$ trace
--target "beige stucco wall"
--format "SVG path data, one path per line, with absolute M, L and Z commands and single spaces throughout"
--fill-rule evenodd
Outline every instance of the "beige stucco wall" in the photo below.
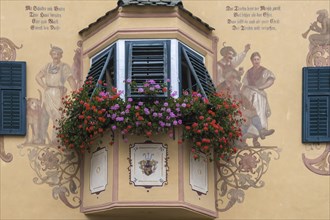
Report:
M 306 59 L 309 49 L 309 41 L 300 36 L 316 18 L 316 11 L 323 9 L 329 9 L 329 1 L 298 1 L 195 1 L 183 0 L 185 8 L 216 29 L 213 35 L 219 38 L 218 51 L 222 48 L 223 42 L 233 47 L 239 52 L 243 50 L 245 44 L 251 44 L 251 49 L 241 66 L 246 70 L 251 67 L 249 57 L 253 51 L 260 51 L 262 58 L 262 64 L 275 74 L 276 80 L 273 86 L 267 89 L 272 115 L 268 121 L 269 127 L 275 129 L 275 133 L 261 142 L 262 146 L 275 146 L 281 149 L 278 160 L 271 159 L 267 172 L 262 176 L 263 187 L 245 190 L 244 201 L 236 204 L 226 212 L 219 212 L 219 219 L 329 219 L 330 180 L 329 176 L 322 176 L 312 172 L 305 167 L 302 158 L 302 153 L 311 158 L 316 158 L 324 151 L 325 145 L 312 148 L 301 143 L 301 115 L 302 77 L 301 68 L 306 65 Z M 50 44 L 61 47 L 64 51 L 62 61 L 72 66 L 74 51 L 77 47 L 76 42 L 80 40 L 78 32 L 116 6 L 116 1 L 77 1 L 11 1 L 1 0 L 0 14 L 1 18 L 0 29 L 0 37 L 8 38 L 18 46 L 23 45 L 22 49 L 16 49 L 17 56 L 16 61 L 27 61 L 27 97 L 39 97 L 37 89 L 42 90 L 35 80 L 36 75 L 46 63 L 51 61 L 49 54 Z M 24 138 L 8 137 L 4 139 L 5 152 L 13 154 L 13 160 L 8 163 L 1 161 L 0 179 L 1 183 L 0 194 L 0 219 L 89 219 L 85 215 L 80 213 L 79 209 L 70 208 L 60 201 L 53 198 L 52 193 L 53 187 L 46 184 L 35 184 L 32 179 L 37 176 L 31 166 L 31 161 L 28 156 L 33 147 L 20 150 L 17 146 L 25 142 Z M 264 5 L 274 7 L 280 6 L 280 11 L 272 11 L 274 18 L 281 20 L 279 24 L 274 25 L 277 30 L 269 31 L 234 31 L 226 20 L 233 17 L 233 12 L 226 10 L 226 6 L 259 7 Z M 60 30 L 31 30 L 32 20 L 25 6 L 56 6 L 63 7 L 65 11 L 57 12 L 62 16 L 58 19 Z M 126 165 L 121 172 L 125 173 Z M 222 57 L 218 53 L 218 60 Z

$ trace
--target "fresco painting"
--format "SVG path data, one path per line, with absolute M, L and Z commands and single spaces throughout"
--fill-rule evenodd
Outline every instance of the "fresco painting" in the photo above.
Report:
M 243 51 L 239 54 L 232 46 L 225 46 L 225 42 L 220 51 L 221 58 L 218 62 L 218 71 L 217 75 L 219 80 L 217 84 L 217 91 L 233 98 L 240 104 L 242 114 L 244 121 L 241 128 L 242 132 L 242 141 L 235 144 L 240 147 L 238 152 L 229 162 L 221 161 L 217 162 L 217 169 L 219 176 L 217 182 L 218 196 L 217 207 L 220 212 L 227 211 L 237 203 L 244 203 L 245 191 L 251 188 L 262 188 L 265 184 L 261 177 L 267 172 L 271 159 L 279 159 L 281 150 L 280 148 L 273 146 L 263 146 L 259 141 L 273 134 L 276 130 L 268 128 L 268 119 L 271 115 L 271 110 L 267 94 L 265 90 L 271 87 L 275 81 L 275 75 L 269 70 L 261 65 L 261 56 L 259 52 L 253 52 L 250 56 L 250 60 L 253 66 L 248 68 L 240 66 L 246 57 L 251 48 L 251 44 L 246 44 Z M 253 142 L 249 145 L 247 142 L 249 139 Z M 243 69 L 247 69 L 246 73 Z
M 307 55 L 306 62 L 307 66 L 315 67 L 322 66 L 330 66 L 330 22 L 329 13 L 327 9 L 321 9 L 317 11 L 316 10 L 317 18 L 309 27 L 307 31 L 302 34 L 302 37 L 309 40 L 309 51 Z M 302 154 L 302 158 L 303 162 L 307 169 L 311 171 L 316 174 L 330 176 L 330 144 L 310 144 L 306 146 L 306 152 Z M 318 151 L 319 156 L 315 157 L 311 159 L 308 155 L 310 151 Z
M 309 52 L 306 59 L 307 66 L 330 66 L 330 22 L 329 13 L 327 9 L 321 9 L 316 12 L 317 16 L 318 15 L 316 20 L 310 25 L 307 31 L 302 34 L 302 37 L 309 40 Z
M 62 104 L 62 97 L 66 95 L 68 90 L 65 86 L 65 82 L 68 81 L 71 89 L 76 90 L 76 84 L 74 80 L 70 66 L 68 64 L 61 62 L 63 51 L 61 48 L 55 46 L 51 46 L 50 55 L 53 61 L 45 65 L 42 69 L 36 76 L 36 80 L 41 87 L 42 87 L 44 91 L 43 93 L 45 97 L 44 102 L 42 108 L 42 114 L 40 126 L 40 138 L 42 143 L 45 143 L 47 137 L 47 133 L 49 124 L 49 120 L 52 120 L 53 128 L 58 127 L 56 120 L 61 117 L 60 108 Z M 53 144 L 57 145 L 56 134 L 56 130 L 52 129 L 53 131 L 50 140 Z
M 19 46 L 15 45 L 10 39 L 6 38 L 0 36 L 0 61 L 15 61 L 16 59 L 16 49 L 20 49 L 24 46 L 23 45 Z M 13 158 L 13 155 L 10 153 L 6 153 L 5 151 L 4 140 L 4 136 L 0 135 L 0 159 L 5 162 L 11 162 Z
M 9 142 L 4 136 L 0 136 L 0 160 L 13 167 L 13 155 L 17 150 L 22 159 L 28 159 L 29 169 L 33 171 L 32 181 L 34 186 L 39 185 L 48 185 L 51 192 L 46 199 L 60 200 L 65 207 L 61 209 L 64 213 L 68 210 L 79 208 L 82 202 L 80 197 L 81 183 L 80 171 L 81 158 L 71 151 L 62 151 L 58 149 L 55 128 L 59 117 L 62 97 L 81 87 L 88 67 L 83 65 L 82 59 L 85 55 L 83 49 L 83 41 L 74 37 L 70 38 L 71 46 L 61 46 L 63 42 L 57 44 L 59 34 L 67 35 L 65 23 L 69 16 L 71 4 L 64 4 L 60 7 L 39 7 L 33 2 L 36 6 L 25 6 L 19 9 L 25 11 L 31 33 L 40 38 L 44 32 L 53 31 L 54 35 L 46 40 L 49 47 L 41 48 L 45 56 L 50 55 L 51 60 L 47 62 L 34 62 L 33 64 L 38 71 L 33 73 L 29 72 L 29 77 L 35 84 L 28 89 L 38 94 L 27 98 L 27 134 L 18 145 L 16 149 L 10 148 Z M 288 150 L 277 146 L 280 139 L 277 135 L 281 132 L 276 123 L 274 118 L 277 112 L 271 110 L 278 109 L 279 101 L 273 98 L 279 84 L 283 85 L 284 72 L 280 72 L 278 66 L 268 61 L 264 68 L 263 63 L 274 58 L 270 56 L 266 46 L 262 47 L 254 45 L 253 33 L 248 37 L 242 37 L 243 45 L 238 42 L 228 43 L 231 39 L 218 36 L 222 42 L 218 44 L 220 57 L 217 63 L 217 72 L 213 74 L 218 92 L 224 93 L 239 101 L 242 114 L 245 120 L 241 128 L 243 133 L 242 142 L 235 143 L 238 147 L 238 153 L 227 161 L 216 161 L 217 181 L 216 179 L 217 196 L 216 207 L 219 212 L 238 219 L 244 217 L 243 213 L 237 214 L 233 213 L 236 208 L 250 203 L 246 190 L 255 189 L 272 190 L 267 188 L 268 181 L 279 176 L 273 176 L 272 167 L 286 167 L 289 171 L 289 165 L 282 165 L 285 161 Z M 310 25 L 307 21 L 294 31 L 295 36 L 305 41 L 304 66 L 330 66 L 330 25 L 329 10 L 321 7 L 317 10 L 308 10 L 315 18 Z M 275 37 L 286 22 L 295 22 L 282 19 L 280 12 L 290 7 L 293 11 L 295 4 L 289 6 L 279 1 L 273 1 L 273 9 L 264 6 L 251 10 L 256 13 L 255 23 L 244 24 L 243 30 L 239 18 L 250 19 L 247 12 L 248 8 L 245 3 L 236 3 L 243 6 L 230 7 L 226 1 L 217 1 L 216 6 L 229 13 L 227 23 L 231 30 L 230 34 L 249 30 L 249 24 L 254 31 L 273 31 Z M 320 144 L 309 144 L 303 145 L 297 142 L 295 146 L 285 146 L 285 148 L 305 146 L 305 152 L 298 152 L 300 161 L 294 167 L 303 167 L 306 171 L 309 178 L 319 178 L 330 175 L 330 143 Z M 16 38 L 7 29 L 8 37 L 0 36 L 0 61 L 16 61 L 21 53 L 27 53 L 23 35 Z M 40 12 L 55 16 L 47 21 L 47 27 L 42 23 L 46 17 L 40 17 Z M 90 23 L 91 19 L 84 18 L 79 22 L 79 26 L 83 27 Z M 73 56 L 71 60 L 66 57 L 62 62 L 64 52 L 73 51 Z M 261 9 L 262 18 L 258 24 L 257 16 Z M 287 176 L 288 171 L 279 171 L 275 168 L 276 172 Z M 91 17 L 104 14 L 96 11 Z M 77 35 L 79 28 L 75 27 L 73 35 Z M 216 33 L 221 33 L 223 27 L 219 25 L 216 29 L 221 29 Z M 193 2 L 183 3 L 194 7 Z M 203 16 L 212 21 L 212 19 L 201 12 Z M 88 218 L 79 213 L 79 218 Z M 323 1 L 319 1 L 320 5 L 326 5 Z M 299 212 L 291 214 L 299 217 Z M 308 195 L 305 191 L 299 196 Z M 315 215 L 311 210 L 308 216 Z M 236 8 L 243 11 L 235 12 Z M 269 12 L 273 10 L 273 17 Z M 320 216 L 327 216 L 325 212 Z M 270 191 L 264 191 L 266 195 Z
M 79 170 L 80 158 L 74 155 L 74 152 L 63 152 L 58 150 L 55 132 L 50 140 L 48 133 L 49 121 L 50 117 L 54 124 L 59 116 L 59 110 L 62 96 L 66 94 L 67 89 L 64 86 L 65 81 L 63 82 L 65 74 L 71 75 L 71 68 L 66 64 L 61 63 L 63 51 L 60 47 L 52 47 L 50 52 L 53 62 L 46 65 L 36 77 L 38 82 L 45 91 L 46 97 L 43 97 L 42 93 L 38 88 L 39 98 L 27 98 L 27 133 L 24 143 L 18 145 L 22 157 L 27 153 L 31 168 L 34 170 L 37 176 L 33 178 L 33 182 L 37 184 L 47 184 L 53 188 L 53 195 L 54 199 L 60 199 L 66 206 L 77 209 L 80 205 L 80 200 L 78 194 L 78 190 L 80 186 L 80 181 L 78 173 Z M 0 38 L 0 55 L 1 61 L 16 61 L 16 49 L 20 49 L 24 46 L 17 47 L 12 41 L 7 38 Z M 81 49 L 77 47 L 73 64 L 76 82 L 70 79 L 72 85 L 76 88 L 77 83 L 82 84 L 81 59 Z M 11 162 L 13 159 L 13 154 L 5 152 L 5 138 L 0 135 L 0 157 L 5 162 Z M 72 201 L 68 201 L 71 197 Z M 76 44 L 81 46 L 81 43 Z M 45 83 L 42 79 L 45 78 Z M 57 77 L 54 76 L 58 73 Z

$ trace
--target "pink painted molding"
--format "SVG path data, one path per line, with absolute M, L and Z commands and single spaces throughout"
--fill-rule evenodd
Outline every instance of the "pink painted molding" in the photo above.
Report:
M 106 203 L 98 206 L 82 207 L 80 211 L 86 214 L 89 214 L 101 211 L 106 211 L 111 210 L 117 208 L 137 208 L 141 207 L 146 208 L 146 207 L 155 208 L 180 208 L 188 210 L 199 213 L 200 214 L 207 215 L 214 218 L 218 217 L 218 212 L 203 208 L 186 202 L 174 201 L 141 201 L 137 202 L 118 202 Z
M 180 13 L 176 12 L 172 12 L 174 13 L 152 13 L 148 14 L 130 13 L 120 13 L 118 17 L 137 18 L 171 18 L 176 17 L 193 28 L 194 30 L 207 37 L 209 37 L 209 32 L 211 31 L 203 31 L 200 29 L 196 28 L 195 24 L 189 20 L 183 17 Z
M 184 167 L 183 163 L 178 163 L 178 180 L 179 197 L 178 197 L 180 202 L 183 202 L 184 200 Z M 180 144 L 178 144 L 178 161 L 184 161 L 184 147 L 182 143 Z M 178 136 L 180 137 L 182 133 L 182 129 L 180 127 L 178 130 Z
M 213 78 L 212 78 L 214 82 L 219 82 L 217 71 L 217 66 L 218 54 L 217 50 L 218 52 L 218 44 L 219 38 L 215 36 L 213 36 L 212 41 L 213 60 L 212 73 L 213 71 Z
M 80 212 L 83 212 L 83 203 L 84 199 L 83 198 L 84 194 L 83 192 L 85 183 L 84 185 L 85 174 L 84 176 L 84 171 L 85 157 L 82 157 L 81 161 L 80 162 L 80 178 L 81 182 L 80 189 L 80 197 L 82 202 L 81 203 L 80 208 Z
M 113 179 L 112 196 L 112 200 L 113 202 L 117 202 L 118 201 L 119 181 L 119 141 L 115 141 L 115 142 L 113 146 Z M 115 137 L 115 140 L 117 140 L 119 139 L 119 135 L 117 133 Z
M 167 18 L 178 17 L 178 14 L 175 12 L 171 12 L 173 13 L 150 13 L 146 14 L 132 13 L 120 13 L 119 12 L 118 17 L 133 18 Z

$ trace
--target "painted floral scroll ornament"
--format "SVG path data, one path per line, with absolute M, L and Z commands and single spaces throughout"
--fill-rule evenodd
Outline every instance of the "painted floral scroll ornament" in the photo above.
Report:
M 259 188 L 263 187 L 266 183 L 262 180 L 262 176 L 268 171 L 270 161 L 272 158 L 276 160 L 279 159 L 281 149 L 277 147 L 246 147 L 238 150 L 237 154 L 231 158 L 231 160 L 227 162 L 223 161 L 219 161 L 216 163 L 219 176 L 217 182 L 217 189 L 219 193 L 217 203 L 217 210 L 221 212 L 227 211 L 237 203 L 243 203 L 245 196 L 244 190 L 251 188 Z
M 0 36 L 0 61 L 15 61 L 16 59 L 16 49 L 20 49 L 24 46 L 22 45 L 19 47 L 15 45 L 12 41 L 6 38 L 1 38 Z
M 60 152 L 58 148 L 48 145 L 22 144 L 17 147 L 20 149 L 20 153 L 23 157 L 27 153 L 28 158 L 30 163 L 30 166 L 33 170 L 37 176 L 33 178 L 33 182 L 39 185 L 46 184 L 53 188 L 52 193 L 54 199 L 59 199 L 67 206 L 71 208 L 76 208 L 80 207 L 81 202 L 78 193 L 78 189 L 80 186 L 80 180 L 78 174 L 79 169 L 80 159 L 74 151 L 70 151 Z
M 307 56 L 306 63 L 307 61 L 307 66 L 330 66 L 330 44 L 326 45 L 320 46 L 315 46 L 311 48 Z
M 330 144 L 328 144 L 322 154 L 316 158 L 312 159 L 307 158 L 304 153 L 303 155 L 302 153 L 302 159 L 306 167 L 311 171 L 317 174 L 321 175 L 325 175 L 329 176 L 330 174 Z
M 12 161 L 13 157 L 14 156 L 10 153 L 6 153 L 4 147 L 4 136 L 0 136 L 0 159 L 4 160 L 3 161 L 8 163 Z

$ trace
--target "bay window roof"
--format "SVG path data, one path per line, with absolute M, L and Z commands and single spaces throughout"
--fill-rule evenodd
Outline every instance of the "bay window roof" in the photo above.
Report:
M 109 11 L 103 16 L 99 18 L 94 22 L 90 24 L 85 28 L 78 32 L 81 36 L 82 35 L 89 31 L 90 29 L 106 20 L 108 16 L 110 16 L 118 12 L 118 8 L 120 7 L 139 6 L 152 6 L 156 7 L 157 6 L 178 7 L 179 11 L 186 15 L 190 17 L 198 23 L 199 23 L 204 26 L 207 30 L 211 31 L 215 30 L 215 29 L 204 22 L 198 17 L 193 15 L 191 12 L 184 8 L 183 4 L 181 0 L 118 0 L 117 5 L 117 7 Z
M 182 1 L 180 0 L 119 0 L 117 4 L 122 7 L 122 6 L 133 5 L 143 5 L 160 6 L 176 6 L 181 5 L 182 7 Z

